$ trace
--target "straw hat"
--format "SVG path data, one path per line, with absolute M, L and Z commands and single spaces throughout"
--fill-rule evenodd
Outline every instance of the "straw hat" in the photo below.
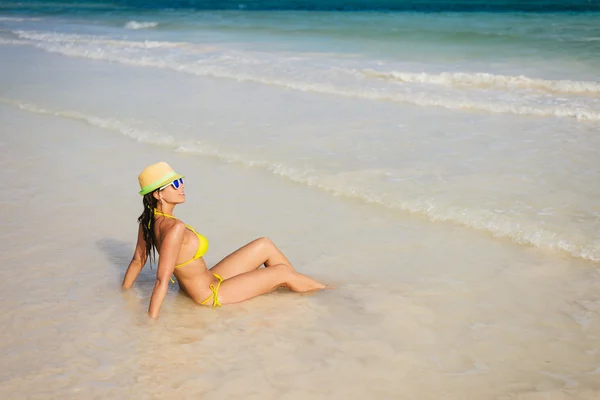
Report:
M 183 177 L 183 175 L 178 174 L 165 162 L 158 162 L 158 163 L 147 166 L 138 177 L 139 184 L 141 189 L 139 193 L 142 196 L 155 190 L 175 180 Z

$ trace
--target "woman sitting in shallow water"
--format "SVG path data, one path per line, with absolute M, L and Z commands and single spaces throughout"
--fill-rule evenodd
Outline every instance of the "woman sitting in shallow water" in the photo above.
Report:
M 150 301 L 149 314 L 150 318 L 157 318 L 168 289 L 169 282 L 174 275 L 182 289 L 196 302 L 203 305 L 216 307 L 225 304 L 237 303 L 269 292 L 283 285 L 293 291 L 302 292 L 324 289 L 325 285 L 297 272 L 292 266 L 290 262 L 268 238 L 259 238 L 247 244 L 226 257 L 209 270 L 202 257 L 208 248 L 208 240 L 191 227 L 173 216 L 175 206 L 185 201 L 183 176 L 176 173 L 163 161 L 145 168 L 138 178 L 143 198 L 144 211 L 138 219 L 139 226 L 137 243 L 133 257 L 126 272 L 122 285 L 125 290 L 131 287 L 148 259 L 158 249 L 159 257 L 156 280 Z

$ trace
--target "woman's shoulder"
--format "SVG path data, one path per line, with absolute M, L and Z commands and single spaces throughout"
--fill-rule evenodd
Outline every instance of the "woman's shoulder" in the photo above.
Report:
M 159 221 L 155 221 L 158 222 L 159 228 L 162 233 L 165 234 L 174 230 L 179 232 L 179 230 L 184 231 L 186 228 L 186 224 L 182 221 L 178 219 L 167 218 L 163 218 Z

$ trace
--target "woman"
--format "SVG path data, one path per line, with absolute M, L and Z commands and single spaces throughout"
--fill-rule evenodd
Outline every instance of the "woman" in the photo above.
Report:
M 267 238 L 256 239 L 229 255 L 209 270 L 202 257 L 208 248 L 208 240 L 191 227 L 173 216 L 175 206 L 185 201 L 183 176 L 176 173 L 167 163 L 159 162 L 145 168 L 138 177 L 143 199 L 144 211 L 138 219 L 139 225 L 137 244 L 122 284 L 123 290 L 131 287 L 148 259 L 154 257 L 154 251 L 158 249 L 159 257 L 156 280 L 150 301 L 149 314 L 150 318 L 158 318 L 160 308 L 168 291 L 169 282 L 174 275 L 182 289 L 196 302 L 203 305 L 216 307 L 225 304 L 237 303 L 271 291 L 281 286 L 285 286 L 293 291 L 302 292 L 324 289 L 325 285 L 299 273 L 292 267 L 290 262 L 274 244 Z M 261 264 L 267 268 L 260 269 Z

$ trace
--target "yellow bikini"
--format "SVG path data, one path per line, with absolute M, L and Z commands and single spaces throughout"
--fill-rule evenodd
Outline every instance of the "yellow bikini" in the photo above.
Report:
M 193 258 L 181 264 L 175 265 L 175 268 L 179 268 L 186 265 L 191 262 L 200 258 L 205 254 L 208 249 L 208 242 L 207 238 L 195 231 L 195 229 L 189 225 L 185 224 L 186 227 L 195 234 L 198 238 L 198 247 L 196 252 Z M 215 307 L 222 306 L 218 299 L 218 291 L 223 280 L 223 278 L 217 274 L 212 273 L 219 281 L 216 287 L 211 283 L 209 287 L 213 293 L 213 295 L 206 299 L 200 304 L 205 305 L 210 299 L 214 300 L 212 306 Z M 171 215 L 160 212 L 155 209 L 154 211 L 154 215 L 158 215 L 173 219 L 178 219 Z M 174 281 L 171 277 L 171 281 L 174 282 Z
M 216 287 L 212 284 L 209 285 L 209 288 L 213 291 L 213 295 L 208 297 L 208 298 L 201 303 L 201 305 L 206 305 L 207 302 L 212 298 L 213 300 L 212 307 L 217 307 L 223 305 L 219 302 L 218 295 L 218 291 L 222 282 L 223 282 L 223 278 L 217 274 L 213 274 L 219 281 Z
M 184 225 L 197 236 L 199 241 L 198 246 L 196 253 L 193 258 L 183 263 L 174 266 L 177 268 L 184 266 L 189 263 L 195 260 L 201 258 L 205 254 L 208 249 L 208 241 L 205 237 L 194 230 L 194 228 L 187 224 Z M 159 215 L 173 219 L 178 219 L 173 216 L 168 214 L 167 214 L 154 210 L 154 215 Z

